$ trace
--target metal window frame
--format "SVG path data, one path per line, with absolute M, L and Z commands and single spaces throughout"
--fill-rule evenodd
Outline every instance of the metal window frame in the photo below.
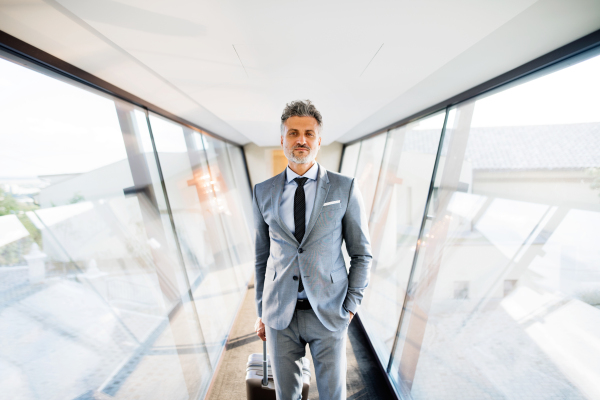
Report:
M 107 95 L 118 106 L 117 102 L 122 101 L 140 109 L 144 114 L 148 128 L 162 190 L 164 195 L 171 228 L 177 247 L 177 257 L 183 271 L 187 287 L 186 293 L 180 295 L 178 301 L 167 316 L 170 320 L 178 312 L 185 301 L 184 296 L 192 303 L 194 320 L 202 338 L 202 344 L 205 345 L 204 335 L 196 309 L 191 283 L 188 276 L 172 211 L 160 162 L 149 117 L 151 112 L 159 116 L 197 132 L 202 136 L 203 140 L 208 137 L 240 148 L 249 185 L 251 186 L 244 150 L 242 145 L 196 125 L 101 79 L 0 30 L 0 54 L 5 53 L 3 57 L 24 67 L 39 71 L 47 71 L 50 77 L 90 89 L 100 96 Z M 207 387 L 199 387 L 197 393 L 190 393 L 186 382 L 186 388 L 191 396 L 198 396 L 204 389 L 208 390 L 214 379 L 218 365 L 213 365 L 209 358 L 209 363 L 212 369 L 212 375 Z M 238 307 L 238 313 L 241 308 L 241 303 Z M 219 362 L 223 359 L 220 354 Z M 223 346 L 221 352 L 225 351 Z M 162 324 L 160 329 L 164 329 Z
M 451 110 L 462 104 L 475 100 L 479 97 L 508 89 L 512 86 L 523 83 L 529 78 L 537 78 L 540 73 L 546 74 L 554 72 L 555 68 L 561 69 L 570 66 L 566 64 L 570 58 L 577 62 L 593 57 L 592 52 L 596 49 L 600 50 L 600 30 L 575 41 L 491 80 L 458 95 L 448 100 L 445 108 L 437 111 L 446 112 L 431 180 L 425 209 L 417 241 L 417 245 L 413 260 L 401 313 L 386 371 L 389 376 L 396 353 L 401 329 L 404 320 L 406 307 L 417 261 L 427 219 L 432 217 L 429 215 L 435 181 L 446 134 L 448 119 Z M 398 128 L 416 120 L 424 118 L 434 113 L 429 108 L 420 113 L 418 117 L 406 119 L 393 124 Z M 344 145 L 349 145 L 359 140 L 365 140 L 377 135 L 377 133 L 372 133 Z

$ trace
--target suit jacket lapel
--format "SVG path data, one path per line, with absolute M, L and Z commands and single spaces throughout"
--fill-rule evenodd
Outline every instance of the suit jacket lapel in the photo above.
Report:
M 280 216 L 280 205 L 281 197 L 283 192 L 286 175 L 286 169 L 281 174 L 277 175 L 273 182 L 271 193 L 273 207 L 275 216 L 277 221 L 281 228 L 288 237 L 288 242 L 294 246 L 298 246 L 298 242 L 292 233 L 283 221 Z
M 306 243 L 307 239 L 315 224 L 317 220 L 329 191 L 330 185 L 328 178 L 326 169 L 319 164 L 319 170 L 317 178 L 317 189 L 315 197 L 315 200 L 308 225 L 303 239 L 302 244 Z

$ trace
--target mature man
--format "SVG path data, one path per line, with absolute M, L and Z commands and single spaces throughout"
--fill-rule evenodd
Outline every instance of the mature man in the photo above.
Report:
M 321 144 L 322 116 L 309 100 L 293 102 L 287 105 L 281 118 L 281 144 L 289 164 L 284 172 L 255 186 L 253 197 L 255 236 L 256 301 L 258 314 L 255 329 L 261 340 L 266 340 L 272 367 L 277 397 L 281 400 L 296 400 L 301 398 L 302 374 L 302 358 L 305 354 L 305 347 L 308 342 L 313 359 L 320 400 L 346 399 L 346 339 L 348 326 L 359 306 L 368 283 L 371 254 L 366 215 L 361 196 L 353 178 L 328 171 L 314 161 Z M 346 248 L 351 258 L 348 275 L 341 248 L 343 239 L 346 243 Z

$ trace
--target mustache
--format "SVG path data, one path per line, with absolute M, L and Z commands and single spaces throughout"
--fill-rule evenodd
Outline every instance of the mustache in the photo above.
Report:
M 311 148 L 305 145 L 296 145 L 298 146 L 294 146 L 292 150 L 294 150 L 302 148 L 307 150 L 311 150 Z

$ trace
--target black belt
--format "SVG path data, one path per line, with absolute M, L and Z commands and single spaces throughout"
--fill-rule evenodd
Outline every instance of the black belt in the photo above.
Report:
M 297 299 L 296 308 L 298 310 L 307 310 L 312 309 L 312 307 L 308 299 L 307 298 L 305 299 Z

